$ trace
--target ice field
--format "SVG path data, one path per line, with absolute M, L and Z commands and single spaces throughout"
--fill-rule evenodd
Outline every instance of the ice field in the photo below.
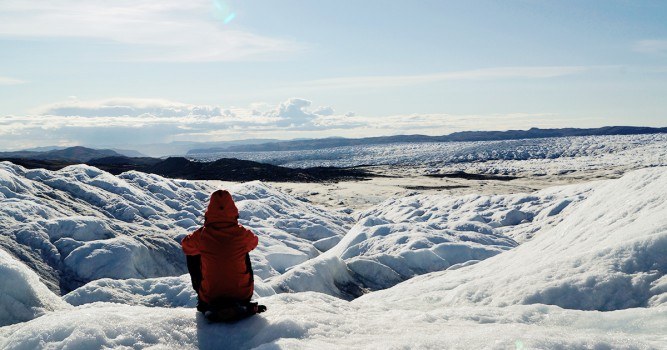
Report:
M 428 167 L 433 172 L 456 170 L 466 170 L 479 173 L 494 173 L 509 174 L 526 173 L 538 175 L 553 174 L 586 169 L 602 169 L 612 167 L 624 166 L 628 168 L 661 165 L 667 165 L 667 134 L 588 136 L 496 141 L 423 143 L 405 143 L 359 146 L 349 146 L 315 150 L 260 152 L 227 152 L 194 154 L 189 157 L 202 160 L 212 160 L 222 158 L 238 158 L 291 167 L 302 168 L 320 166 L 330 166 L 343 167 L 367 165 L 390 165 Z
M 491 156 L 486 163 L 464 163 L 468 166 L 529 167 L 540 159 L 560 159 L 585 166 L 590 156 L 601 168 L 611 161 L 642 169 L 629 172 L 620 178 L 553 187 L 530 193 L 498 195 L 416 195 L 389 199 L 381 204 L 352 214 L 313 205 L 258 181 L 229 186 L 240 211 L 240 222 L 259 236 L 259 247 L 251 253 L 256 283 L 256 298 L 269 307 L 268 312 L 231 325 L 209 324 L 195 311 L 196 297 L 191 288 L 179 242 L 183 236 L 200 225 L 209 195 L 220 183 L 167 179 L 134 171 L 115 176 L 89 166 L 72 166 L 59 171 L 29 170 L 7 162 L 0 163 L 0 337 L 0 349 L 62 348 L 79 349 L 112 347 L 123 348 L 383 348 L 596 348 L 658 349 L 667 347 L 667 174 L 664 149 L 667 136 L 611 137 L 599 147 L 583 138 L 555 153 L 544 154 L 527 161 L 507 160 L 510 156 Z M 526 152 L 534 154 L 542 141 L 527 144 Z M 576 148 L 576 158 L 566 154 Z

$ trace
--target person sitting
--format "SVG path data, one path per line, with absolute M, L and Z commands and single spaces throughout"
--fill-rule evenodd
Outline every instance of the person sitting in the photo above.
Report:
M 209 204 L 205 214 L 204 226 L 200 228 L 183 238 L 181 244 L 186 257 L 188 270 L 190 274 L 193 287 L 198 294 L 198 302 L 197 309 L 205 315 L 207 319 L 217 321 L 231 321 L 252 315 L 267 310 L 264 306 L 251 302 L 254 289 L 254 279 L 249 252 L 256 248 L 258 244 L 258 237 L 249 230 L 238 223 L 238 210 L 230 193 L 224 190 L 217 190 L 211 196 Z

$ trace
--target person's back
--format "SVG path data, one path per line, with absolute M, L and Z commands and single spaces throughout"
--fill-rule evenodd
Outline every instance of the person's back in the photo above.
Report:
M 258 238 L 249 230 L 238 224 L 238 211 L 229 192 L 220 190 L 213 193 L 206 213 L 204 226 L 182 239 L 182 249 L 188 257 L 188 265 L 193 281 L 193 286 L 198 293 L 200 304 L 197 309 L 204 311 L 208 306 L 233 301 L 245 302 L 250 301 L 254 290 L 253 274 L 248 253 L 258 245 Z

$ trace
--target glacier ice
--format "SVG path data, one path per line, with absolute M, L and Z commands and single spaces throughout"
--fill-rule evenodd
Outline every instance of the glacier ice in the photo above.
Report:
M 406 298 L 437 301 L 437 305 L 486 305 L 503 306 L 521 304 L 549 304 L 571 309 L 604 311 L 648 307 L 657 304 L 664 296 L 664 276 L 667 271 L 667 173 L 664 167 L 636 171 L 618 180 L 598 182 L 589 197 L 577 205 L 560 223 L 537 234 L 535 238 L 509 251 L 466 268 L 435 273 L 414 278 L 389 291 L 380 291 L 361 298 L 381 300 L 388 304 L 407 302 Z
M 359 220 L 338 244 L 317 259 L 310 260 L 283 274 L 268 281 L 276 291 L 305 291 L 307 285 L 318 286 L 311 290 L 348 298 L 358 297 L 366 290 L 377 290 L 387 288 L 418 275 L 442 270 L 471 261 L 483 260 L 514 248 L 520 243 L 530 240 L 536 233 L 558 224 L 576 205 L 590 194 L 593 183 L 549 188 L 529 194 L 445 196 L 441 195 L 421 195 L 390 199 L 372 208 L 358 214 Z M 321 259 L 328 259 L 329 264 L 323 264 Z
M 462 170 L 475 173 L 491 173 L 507 175 L 523 173 L 540 174 L 561 174 L 574 171 L 620 167 L 635 169 L 648 166 L 667 166 L 667 134 L 649 134 L 644 135 L 587 136 L 496 141 L 424 143 L 400 143 L 377 145 L 346 146 L 315 150 L 257 152 L 228 152 L 191 155 L 202 160 L 212 160 L 222 158 L 237 158 L 297 168 L 324 166 L 344 167 L 366 165 L 397 165 L 422 167 L 426 166 L 437 172 Z
M 210 194 L 216 187 L 210 183 L 170 179 L 132 171 L 117 177 L 90 166 L 82 165 L 70 166 L 59 171 L 31 170 L 3 161 L 0 165 L 0 233 L 0 247 L 17 256 L 40 275 L 47 285 L 57 293 L 66 293 L 92 281 L 104 278 L 121 279 L 178 276 L 186 272 L 185 261 L 179 243 L 181 238 L 203 221 L 203 212 Z M 262 236 L 259 247 L 252 255 L 255 272 L 261 278 L 277 276 L 291 267 L 314 257 L 330 247 L 342 237 L 352 224 L 352 219 L 339 213 L 331 213 L 321 208 L 298 201 L 258 181 L 244 184 L 230 184 L 240 211 L 240 222 Z
M 49 311 L 66 309 L 70 306 L 63 301 L 43 284 L 42 284 L 37 275 L 21 262 L 17 260 L 4 251 L 0 249 L 0 275 L 2 279 L 2 283 L 0 283 L 0 326 L 28 321 L 44 314 Z
M 228 184 L 242 212 L 241 222 L 258 233 L 265 244 L 252 253 L 257 275 L 257 297 L 270 308 L 266 313 L 232 325 L 209 324 L 193 309 L 195 298 L 186 275 L 176 270 L 164 275 L 134 265 L 169 265 L 170 249 L 199 219 L 209 192 L 219 183 L 172 180 L 130 171 L 115 178 L 97 170 L 79 166 L 59 172 L 29 171 L 9 163 L 0 163 L 0 270 L 9 283 L 0 284 L 0 310 L 8 310 L 0 330 L 0 349 L 132 347 L 137 348 L 382 348 L 664 348 L 667 343 L 667 253 L 667 171 L 663 166 L 632 172 L 619 179 L 550 188 L 529 194 L 448 196 L 428 195 L 396 198 L 361 213 L 358 223 L 342 214 L 301 202 L 262 183 Z M 48 288 L 59 287 L 63 271 L 82 280 L 61 299 Z M 132 266 L 130 276 L 102 276 L 93 271 L 113 272 Z M 126 257 L 117 265 L 108 259 L 107 250 Z M 144 248 L 158 253 L 157 258 L 145 255 Z M 10 309 L 18 299 L 22 308 Z

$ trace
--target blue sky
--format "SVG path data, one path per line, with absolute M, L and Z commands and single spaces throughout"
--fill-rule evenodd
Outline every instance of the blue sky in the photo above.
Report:
M 120 1 L 87 0 L 33 1 L 3 0 L 0 8 L 0 149 L 10 149 L 57 144 L 68 145 L 114 146 L 189 140 L 208 141 L 253 138 L 277 138 L 342 136 L 355 137 L 396 134 L 443 134 L 464 130 L 501 130 L 509 128 L 622 125 L 667 126 L 667 2 L 657 1 L 323 1 L 124 0 Z

